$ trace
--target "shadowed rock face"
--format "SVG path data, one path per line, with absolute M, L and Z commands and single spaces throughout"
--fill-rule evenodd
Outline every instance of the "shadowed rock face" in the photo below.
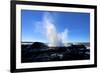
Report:
M 31 48 L 37 48 L 38 49 L 45 48 L 45 49 L 49 47 L 45 44 L 40 42 L 34 42 L 31 46 Z
M 25 45 L 22 45 L 22 54 L 21 52 L 22 59 L 21 57 L 22 60 L 20 61 L 24 63 L 27 62 L 41 62 L 54 61 L 58 61 L 73 60 L 84 60 L 82 59 L 86 60 L 84 59 L 90 59 L 90 50 L 85 47 L 85 45 L 81 44 L 77 45 L 73 45 L 73 44 L 67 47 L 63 46 L 64 47 L 50 47 L 44 43 L 40 42 L 34 42 L 34 43 L 30 45 L 31 44 L 27 45 L 29 44 Z
M 78 45 L 73 45 L 72 43 L 71 47 L 74 48 L 81 49 L 82 48 L 86 49 L 87 48 L 83 45 L 82 44 Z

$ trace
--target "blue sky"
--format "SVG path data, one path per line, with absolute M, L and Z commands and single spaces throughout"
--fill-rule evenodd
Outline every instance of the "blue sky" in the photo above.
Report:
M 39 42 L 43 42 L 48 43 L 46 42 L 50 41 L 49 39 L 48 41 L 49 35 L 51 39 L 52 40 L 56 35 L 53 34 L 55 34 L 60 35 L 61 39 L 65 42 L 89 42 L 90 40 L 90 15 L 89 13 L 69 12 L 60 12 L 48 11 L 44 11 L 28 10 L 21 10 L 21 20 L 22 32 L 21 30 L 22 37 L 22 41 L 24 42 L 28 41 L 26 42 L 34 42 L 38 41 Z M 49 30 L 53 30 L 51 31 L 49 33 Z M 50 33 L 55 32 L 52 34 Z M 54 35 L 54 36 L 53 38 L 52 35 Z M 52 27 L 51 28 L 51 29 L 48 28 Z M 46 34 L 48 35 L 45 35 Z

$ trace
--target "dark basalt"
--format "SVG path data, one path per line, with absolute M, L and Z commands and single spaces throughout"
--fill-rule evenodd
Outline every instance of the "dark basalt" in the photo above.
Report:
M 45 43 L 39 42 L 34 42 L 31 46 L 31 48 L 35 48 L 39 49 L 43 48 L 47 49 L 48 47 Z
M 67 47 L 63 46 L 64 47 L 48 47 L 45 43 L 39 42 L 35 42 L 30 45 L 22 45 L 22 49 L 21 53 L 22 57 L 21 55 L 21 61 L 22 63 L 31 62 L 40 62 L 55 61 L 63 61 L 67 60 L 65 61 L 70 60 L 81 60 L 90 59 L 90 49 L 88 49 L 84 46 L 86 45 L 81 44 L 77 45 L 73 45 L 73 44 Z

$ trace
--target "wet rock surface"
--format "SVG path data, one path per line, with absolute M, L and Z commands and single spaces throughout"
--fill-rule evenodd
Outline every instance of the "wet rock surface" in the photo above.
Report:
M 86 45 L 80 44 L 82 45 L 73 45 L 73 44 L 67 47 L 63 46 L 65 47 L 49 47 L 44 43 L 38 42 L 34 42 L 34 43 L 30 45 L 30 44 L 25 45 L 27 44 L 22 45 L 21 52 L 21 61 L 22 63 L 31 62 L 40 62 L 55 61 L 60 61 L 75 60 L 81 60 L 90 59 L 90 49 L 88 49 L 84 46 Z

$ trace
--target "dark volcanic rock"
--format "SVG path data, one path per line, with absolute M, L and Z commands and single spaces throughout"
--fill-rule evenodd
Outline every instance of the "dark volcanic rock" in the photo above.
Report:
M 71 45 L 71 47 L 79 49 L 82 48 L 86 49 L 85 45 L 81 44 L 77 45 Z
M 31 46 L 31 48 L 35 48 L 39 49 L 44 48 L 45 49 L 49 47 L 45 44 L 40 42 L 34 42 Z
M 33 44 L 25 45 L 27 44 L 23 45 L 22 46 L 22 54 L 21 52 L 22 56 L 21 54 L 22 58 L 21 59 L 23 60 L 20 60 L 24 63 L 25 62 L 41 62 L 54 61 L 58 61 L 73 60 L 77 60 L 90 59 L 90 50 L 86 48 L 86 46 L 82 44 L 75 45 L 73 44 L 69 46 L 65 47 L 66 46 L 60 47 L 50 47 L 44 43 L 40 42 L 34 42 Z

